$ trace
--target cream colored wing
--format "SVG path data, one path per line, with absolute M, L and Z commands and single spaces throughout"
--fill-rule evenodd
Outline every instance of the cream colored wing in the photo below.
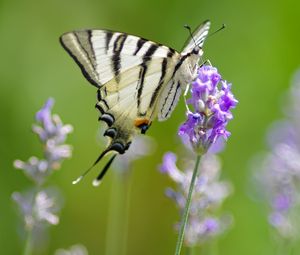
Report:
M 63 34 L 60 38 L 60 42 L 65 49 L 77 63 L 81 69 L 85 77 L 94 85 L 99 88 L 104 84 L 113 79 L 118 79 L 122 73 L 136 66 L 142 65 L 149 60 L 160 58 L 170 58 L 176 53 L 173 49 L 136 36 L 125 34 L 127 33 L 114 32 L 107 30 L 83 30 L 81 31 L 76 31 Z
M 170 117 L 178 102 L 182 91 L 181 85 L 179 80 L 175 79 L 171 79 L 166 85 L 162 92 L 157 105 L 157 111 L 158 119 L 159 121 L 163 121 L 169 118 Z
M 174 69 L 175 64 L 174 60 L 166 58 L 152 60 L 143 67 L 134 67 L 124 72 L 119 75 L 119 83 L 116 82 L 115 79 L 108 82 L 98 91 L 98 98 L 99 102 L 96 104 L 96 108 L 99 109 L 101 115 L 99 119 L 107 123 L 108 127 L 104 134 L 108 136 L 112 139 L 110 145 L 118 144 L 118 152 L 123 153 L 129 145 L 133 136 L 138 133 L 145 133 L 151 124 L 152 120 L 157 116 L 155 110 L 157 107 L 157 103 L 161 94 L 169 80 Z M 144 76 L 140 75 L 144 73 Z M 138 79 L 135 77 L 141 77 Z

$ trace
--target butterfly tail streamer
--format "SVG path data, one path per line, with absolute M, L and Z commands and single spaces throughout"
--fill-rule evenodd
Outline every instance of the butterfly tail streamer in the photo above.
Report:
M 102 152 L 91 166 L 80 176 L 75 180 L 71 183 L 73 184 L 76 184 L 80 182 L 93 168 L 96 164 L 98 164 L 101 159 L 109 152 L 113 150 L 112 146 L 110 146 Z M 115 152 L 113 156 L 106 165 L 103 170 L 107 167 L 107 168 L 105 172 L 107 171 L 113 160 L 116 156 L 118 153 L 119 152 Z M 99 174 L 98 178 L 100 176 Z M 96 186 L 95 184 L 94 186 Z
M 110 166 L 114 160 L 116 158 L 117 154 L 114 154 L 106 164 L 95 180 L 93 182 L 93 186 L 98 186 L 100 185 L 102 180 Z

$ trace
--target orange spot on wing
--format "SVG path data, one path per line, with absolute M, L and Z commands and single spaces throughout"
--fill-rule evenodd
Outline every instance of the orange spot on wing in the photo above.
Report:
M 138 118 L 134 120 L 134 124 L 136 127 L 140 127 L 142 125 L 149 125 L 149 121 L 150 122 L 148 119 L 144 118 Z

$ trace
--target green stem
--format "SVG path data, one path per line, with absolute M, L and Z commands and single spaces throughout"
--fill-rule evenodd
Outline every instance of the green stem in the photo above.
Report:
M 131 184 L 131 180 L 130 176 L 125 176 L 126 180 L 122 180 L 124 181 L 126 186 L 125 185 L 124 195 L 126 196 L 125 199 L 125 210 L 124 214 L 123 233 L 123 238 L 122 251 L 121 255 L 125 255 L 127 252 L 128 235 L 129 231 L 128 232 L 129 224 L 130 207 L 131 193 L 131 189 L 132 185 Z M 127 174 L 130 175 L 130 174 L 131 173 Z
M 28 229 L 27 239 L 25 244 L 24 251 L 23 255 L 31 255 L 32 253 L 32 229 L 30 229 L 29 231 Z
M 191 203 L 193 191 L 194 189 L 196 178 L 198 174 L 199 163 L 201 158 L 201 155 L 197 155 L 195 166 L 192 177 L 190 185 L 187 199 L 183 214 L 180 227 L 179 233 L 176 246 L 175 255 L 180 255 L 181 250 L 184 238 L 184 235 L 186 226 L 188 219 Z
M 106 255 L 114 255 L 116 254 L 121 255 L 125 255 L 127 247 L 126 247 L 128 231 L 129 203 L 130 197 L 130 187 L 129 182 L 130 176 L 123 176 L 122 174 L 115 171 L 113 175 L 112 187 L 111 188 L 108 217 L 108 225 L 106 241 Z
M 29 226 L 28 228 L 29 228 L 27 232 L 27 238 L 25 244 L 24 251 L 23 255 L 30 255 L 32 254 L 34 249 L 33 244 L 33 238 L 34 240 L 33 234 L 33 230 L 34 226 Z M 36 184 L 36 187 L 34 189 L 33 196 L 33 200 L 31 206 L 32 207 L 36 206 L 35 205 L 35 199 L 38 193 L 40 192 L 42 184 Z M 26 225 L 25 229 L 27 229 L 27 227 Z M 34 217 L 33 215 L 30 216 Z

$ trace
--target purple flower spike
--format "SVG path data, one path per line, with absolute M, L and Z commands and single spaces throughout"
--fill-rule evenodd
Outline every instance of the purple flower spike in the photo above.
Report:
M 55 143 L 63 143 L 66 139 L 67 135 L 72 132 L 73 128 L 71 125 L 63 125 L 63 124 L 59 116 L 55 114 L 52 115 L 52 108 L 54 104 L 54 99 L 50 98 L 49 98 L 41 110 L 37 112 L 36 117 L 37 122 L 41 125 L 33 125 L 33 131 L 38 135 L 42 142 L 47 142 L 47 140 L 54 140 Z
M 202 157 L 200 165 L 201 172 L 197 178 L 191 204 L 188 221 L 186 226 L 185 237 L 185 242 L 187 246 L 193 246 L 201 244 L 213 239 L 219 236 L 227 230 L 231 224 L 232 220 L 230 215 L 224 214 L 218 217 L 218 212 L 222 204 L 230 194 L 232 190 L 230 183 L 220 180 L 221 164 L 217 156 L 211 154 L 207 154 Z M 176 183 L 177 189 L 167 188 L 165 194 L 174 201 L 182 214 L 186 203 L 190 183 L 193 171 L 194 162 L 190 161 L 185 162 L 187 166 L 184 172 L 176 166 L 177 157 L 175 153 L 167 152 L 164 156 L 162 165 L 160 167 L 161 172 L 168 175 L 172 181 Z
M 52 114 L 52 108 L 54 104 L 54 99 L 50 98 L 45 104 L 42 109 L 37 112 L 36 117 L 38 124 L 34 124 L 32 128 L 34 133 L 38 135 L 43 145 L 44 151 L 44 155 L 45 159 L 39 159 L 35 157 L 31 157 L 26 163 L 20 160 L 16 160 L 14 163 L 15 168 L 23 170 L 25 174 L 39 185 L 43 184 L 48 176 L 56 169 L 59 169 L 63 160 L 71 157 L 72 153 L 72 149 L 70 145 L 64 143 L 66 139 L 68 134 L 72 132 L 73 128 L 70 124 L 64 125 L 58 115 Z
M 55 170 L 59 169 L 64 159 L 70 158 L 72 154 L 72 150 L 71 146 L 65 143 L 67 136 L 74 128 L 70 125 L 64 125 L 58 115 L 52 114 L 52 108 L 54 104 L 54 99 L 49 98 L 41 110 L 37 111 L 36 118 L 37 124 L 32 125 L 33 132 L 37 134 L 43 147 L 44 158 L 40 159 L 34 156 L 30 157 L 27 161 L 17 160 L 14 161 L 14 167 L 23 171 L 26 176 L 33 181 L 31 189 L 27 192 L 13 192 L 12 198 L 18 206 L 20 214 L 24 221 L 25 230 L 28 232 L 27 243 L 25 251 L 26 254 L 36 254 L 35 249 L 37 250 L 44 247 L 47 242 L 47 228 L 51 225 L 57 225 L 59 222 L 59 217 L 57 214 L 61 207 L 60 194 L 54 189 L 45 189 L 43 186 L 49 177 Z
M 298 70 L 295 75 L 290 88 L 289 95 L 283 103 L 285 118 L 277 121 L 273 123 L 268 131 L 267 139 L 268 143 L 268 151 L 260 156 L 253 162 L 254 178 L 254 183 L 257 187 L 259 198 L 263 200 L 267 205 L 268 221 L 275 230 L 279 237 L 287 243 L 293 244 L 298 242 L 300 235 L 300 182 L 300 124 L 299 119 L 300 79 L 300 71 Z
M 56 215 L 59 210 L 61 206 L 58 200 L 59 199 L 57 194 L 51 190 L 42 190 L 35 194 L 34 192 L 30 192 L 23 194 L 15 191 L 12 195 L 13 200 L 18 204 L 22 215 L 23 215 L 26 228 L 31 229 L 38 227 L 42 227 L 44 223 L 45 224 L 56 225 L 59 223 L 59 217 Z
M 180 182 L 184 181 L 184 176 L 182 172 L 177 168 L 176 163 L 177 158 L 175 154 L 171 152 L 169 152 L 165 154 L 163 159 L 163 163 L 160 168 L 161 172 L 163 173 L 167 173 L 170 177 L 170 178 L 176 182 Z
M 179 136 L 187 135 L 193 147 L 196 152 L 202 154 L 206 152 L 212 144 L 213 144 L 222 136 L 225 140 L 231 135 L 226 129 L 227 122 L 233 118 L 230 110 L 235 107 L 238 102 L 235 98 L 231 91 L 231 84 L 229 84 L 225 81 L 221 80 L 221 76 L 215 67 L 209 66 L 201 66 L 198 71 L 198 76 L 192 84 L 191 91 L 191 98 L 187 100 L 187 103 L 193 106 L 194 112 L 187 111 L 187 119 L 185 123 L 183 123 L 179 129 Z

